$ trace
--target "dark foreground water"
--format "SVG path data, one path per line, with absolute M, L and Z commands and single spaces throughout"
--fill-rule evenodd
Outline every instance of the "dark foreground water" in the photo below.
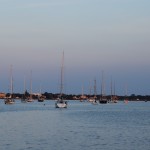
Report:
M 150 150 L 150 102 L 130 102 L 127 104 L 120 102 L 116 104 L 110 104 L 102 105 L 104 104 L 94 105 L 86 102 L 70 101 L 68 103 L 68 109 L 55 109 L 54 101 L 47 101 L 43 103 L 40 103 L 36 101 L 32 103 L 22 103 L 18 100 L 14 105 L 4 105 L 3 100 L 0 103 L 0 150 Z

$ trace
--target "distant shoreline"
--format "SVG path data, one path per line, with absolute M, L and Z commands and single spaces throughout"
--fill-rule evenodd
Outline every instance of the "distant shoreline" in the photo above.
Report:
M 122 101 L 126 99 L 128 99 L 130 101 L 150 101 L 150 95 L 135 95 L 133 94 L 129 96 L 123 96 L 115 95 L 116 99 L 120 101 Z M 48 100 L 54 100 L 58 98 L 60 94 L 58 93 L 55 94 L 46 92 L 45 93 L 39 94 L 40 93 L 34 94 L 32 94 L 32 98 L 34 99 L 38 99 L 38 96 L 41 95 L 45 96 L 45 99 Z M 84 95 L 78 94 L 63 94 L 63 98 L 67 100 L 81 100 L 83 96 Z M 21 99 L 24 95 L 25 94 L 15 93 L 13 95 L 14 100 L 15 99 Z M 0 99 L 3 99 L 9 96 L 11 94 L 9 93 L 0 93 Z M 94 95 L 90 95 L 86 94 L 84 96 L 84 100 L 86 100 L 91 97 L 94 97 Z M 105 97 L 108 101 L 109 100 L 111 99 L 111 95 L 105 95 Z M 99 100 L 101 96 L 102 95 L 96 95 L 97 99 Z M 26 96 L 27 97 L 29 97 L 30 94 L 27 91 Z M 112 96 L 114 96 L 113 94 Z

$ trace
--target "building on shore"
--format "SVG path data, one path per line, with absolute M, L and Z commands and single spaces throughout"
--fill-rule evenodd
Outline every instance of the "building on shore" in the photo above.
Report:
M 6 97 L 6 94 L 2 92 L 0 92 L 0 99 L 2 99 Z

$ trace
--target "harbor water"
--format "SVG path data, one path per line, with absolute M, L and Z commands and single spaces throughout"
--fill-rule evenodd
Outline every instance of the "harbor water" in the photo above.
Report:
M 68 109 L 55 109 L 55 101 L 47 100 L 43 102 L 39 102 L 35 101 L 31 103 L 21 103 L 20 100 L 16 100 L 15 104 L 11 105 L 5 105 L 3 101 L 4 100 L 0 100 L 0 150 L 150 150 L 150 102 L 130 102 L 126 104 L 122 102 L 119 102 L 115 104 L 103 104 L 93 105 L 87 102 L 72 101 L 68 101 Z

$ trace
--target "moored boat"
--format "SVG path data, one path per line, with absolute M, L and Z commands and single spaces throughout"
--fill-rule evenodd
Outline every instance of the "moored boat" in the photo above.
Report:
M 63 90 L 64 84 L 63 84 L 64 70 L 64 51 L 63 53 L 62 61 L 61 72 L 61 78 L 60 91 L 60 95 L 57 100 L 55 104 L 55 108 L 67 108 L 67 100 L 66 102 L 63 98 Z
M 14 99 L 10 98 L 6 98 L 4 101 L 5 104 L 14 104 L 15 103 Z
M 15 102 L 15 100 L 13 98 L 13 79 L 12 70 L 12 66 L 11 64 L 10 75 L 10 94 L 8 98 L 7 96 L 4 100 L 4 103 L 7 104 L 14 104 Z
M 102 104 L 107 104 L 108 102 L 107 97 L 106 99 L 105 92 L 104 82 L 104 78 L 103 75 L 104 77 L 103 72 L 102 70 L 102 77 L 101 90 L 101 96 L 99 100 L 99 103 Z
M 31 71 L 30 84 L 30 95 L 27 99 L 27 102 L 33 102 L 34 101 L 32 97 L 32 71 Z
M 108 100 L 105 98 L 101 98 L 99 101 L 100 104 L 107 104 Z
M 125 99 L 124 102 L 126 105 L 128 103 L 128 99 Z
M 65 101 L 62 99 L 58 99 L 55 104 L 55 107 L 58 108 L 67 108 L 67 101 Z
M 44 102 L 45 98 L 45 96 L 41 95 L 39 96 L 38 97 L 38 102 Z

